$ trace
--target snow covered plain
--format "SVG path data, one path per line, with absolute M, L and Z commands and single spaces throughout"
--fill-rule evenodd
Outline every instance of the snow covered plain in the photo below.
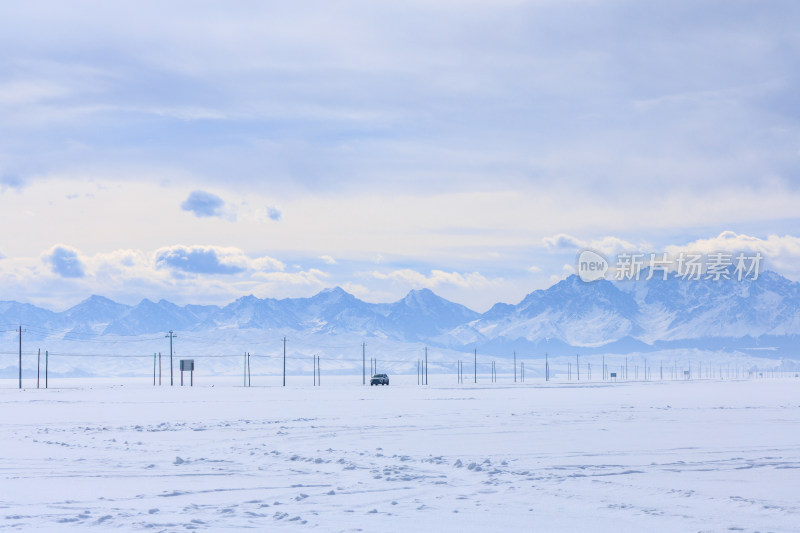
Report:
M 17 390 L 11 379 L 0 382 L 2 449 L 0 456 L 0 530 L 120 529 L 161 531 L 245 529 L 344 531 L 553 531 L 558 530 L 629 531 L 797 531 L 800 515 L 800 378 L 727 381 L 596 383 L 544 383 L 539 379 L 518 383 L 501 374 L 499 382 L 457 385 L 455 376 L 430 375 L 430 387 L 417 387 L 416 376 L 394 376 L 391 387 L 363 387 L 360 377 L 323 377 L 322 387 L 310 387 L 310 377 L 290 376 L 286 387 L 240 387 L 235 379 L 205 381 L 194 387 L 154 388 L 148 379 L 59 379 L 59 388 Z

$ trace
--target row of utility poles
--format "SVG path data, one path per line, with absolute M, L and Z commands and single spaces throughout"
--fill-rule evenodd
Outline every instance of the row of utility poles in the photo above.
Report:
M 18 329 L 14 330 L 19 334 L 19 344 L 18 342 L 19 349 L 18 356 L 19 354 L 18 365 L 18 385 L 19 389 L 22 389 L 22 333 L 27 331 L 22 328 L 21 324 Z M 45 388 L 48 388 L 49 366 L 49 351 L 45 350 Z M 37 355 L 37 389 L 40 388 L 40 381 L 41 353 L 41 349 L 39 349 Z
M 19 335 L 19 340 L 18 344 L 19 348 L 18 371 L 18 388 L 22 390 L 22 333 L 27 331 L 21 325 L 15 330 Z M 178 336 L 172 330 L 164 337 L 170 339 L 170 385 L 173 385 L 173 339 Z M 45 388 L 48 388 L 49 362 L 49 351 L 45 350 Z M 39 348 L 37 358 L 37 388 L 40 388 L 40 382 L 41 350 Z M 157 353 L 158 371 L 158 384 L 161 385 L 161 354 Z M 156 383 L 156 354 L 154 354 L 154 386 Z
M 424 347 L 424 359 L 417 360 L 417 377 L 418 385 L 428 385 L 428 348 Z M 153 384 L 162 385 L 161 353 L 154 353 Z M 19 364 L 18 385 L 22 389 L 22 334 L 27 331 L 21 325 L 13 331 L 19 335 Z M 694 373 L 691 362 L 688 370 L 682 369 L 679 374 L 676 362 L 671 369 L 673 379 L 692 379 Z M 172 330 L 165 337 L 170 341 L 170 385 L 174 386 L 174 372 L 173 363 L 174 349 L 173 342 L 177 336 Z M 518 373 L 516 351 L 513 355 L 514 373 L 514 382 L 525 381 L 524 362 L 520 362 Z M 244 357 L 244 386 L 251 386 L 250 355 L 247 351 Z M 319 355 L 313 355 L 314 386 L 319 385 L 321 376 Z M 602 377 L 604 381 L 609 379 L 616 380 L 618 372 L 610 372 L 602 355 Z M 362 343 L 362 384 L 366 386 L 366 343 Z M 286 347 L 288 338 L 283 337 L 283 377 L 282 386 L 286 387 Z M 628 358 L 626 356 L 624 365 L 620 365 L 618 373 L 621 379 L 627 380 L 629 376 Z M 457 360 L 457 375 L 458 383 L 464 383 L 464 366 L 462 360 Z M 473 350 L 473 382 L 477 384 L 477 349 Z M 645 358 L 643 380 L 651 380 L 652 371 Z M 45 389 L 48 385 L 49 352 L 45 350 Z M 550 381 L 549 353 L 545 352 L 545 380 Z M 576 379 L 581 381 L 580 357 L 577 353 L 575 357 Z M 370 376 L 378 372 L 378 359 L 370 358 Z M 37 389 L 40 386 L 41 348 L 37 357 Z M 491 382 L 497 382 L 496 362 L 491 360 Z M 709 364 L 705 369 L 707 378 L 714 377 L 714 372 Z M 567 362 L 567 379 L 572 381 L 572 365 Z M 664 380 L 664 366 L 661 360 L 659 371 L 659 379 Z M 726 374 L 720 366 L 719 376 L 723 380 L 725 374 L 730 378 L 730 365 Z M 702 379 L 703 363 L 697 363 L 697 373 Z M 591 380 L 591 363 L 586 366 L 586 378 Z M 634 368 L 635 379 L 639 379 L 639 368 L 637 364 Z M 739 377 L 739 369 L 735 368 L 734 376 Z
M 417 385 L 428 385 L 428 348 L 424 347 L 424 359 L 416 360 Z M 619 374 L 609 371 L 603 354 L 602 359 L 603 380 L 616 380 L 618 374 L 623 380 L 628 380 L 628 360 L 626 356 L 624 365 L 620 365 Z M 517 362 L 516 352 L 513 352 L 514 382 L 525 382 L 525 361 Z M 366 343 L 362 343 L 362 384 L 366 386 Z M 319 385 L 320 374 L 319 365 L 320 357 L 314 354 L 314 384 Z M 457 360 L 457 383 L 464 383 L 464 364 L 463 360 Z M 283 387 L 286 382 L 286 337 L 283 341 Z M 477 349 L 473 349 L 473 382 L 477 384 Z M 370 375 L 378 374 L 378 359 L 370 357 Z M 576 354 L 575 358 L 576 380 L 581 381 L 580 355 Z M 545 352 L 545 380 L 550 381 L 550 374 L 549 354 Z M 496 362 L 491 360 L 491 381 L 496 383 L 498 378 Z M 249 387 L 249 360 L 250 354 L 246 352 L 245 373 L 245 384 Z M 644 364 L 644 380 L 650 380 L 652 375 L 652 367 L 648 367 L 646 358 Z M 585 380 L 592 380 L 592 363 L 586 363 Z M 572 380 L 572 363 L 567 362 L 567 380 Z M 690 369 L 681 376 L 685 379 L 691 379 L 692 373 Z M 660 380 L 664 379 L 663 360 L 660 369 Z M 676 364 L 672 379 L 677 379 L 679 375 Z M 634 379 L 638 379 L 638 364 L 634 367 L 635 375 Z M 708 377 L 713 377 L 708 366 L 706 372 Z M 720 378 L 723 379 L 723 373 L 720 369 Z M 698 363 L 698 369 L 702 369 L 702 365 Z M 737 368 L 736 376 L 739 376 Z

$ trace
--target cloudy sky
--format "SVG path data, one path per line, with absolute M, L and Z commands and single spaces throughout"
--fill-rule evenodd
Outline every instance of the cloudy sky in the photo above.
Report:
M 389 2 L 327 1 L 293 2 L 3 2 L 0 7 L 0 297 L 63 309 L 95 293 L 127 303 L 163 298 L 179 303 L 226 303 L 247 293 L 262 297 L 306 296 L 337 285 L 368 301 L 392 301 L 421 286 L 480 311 L 499 301 L 514 303 L 570 273 L 578 249 L 667 251 L 681 249 L 762 251 L 771 269 L 800 281 L 800 3 L 793 1 L 457 0 Z

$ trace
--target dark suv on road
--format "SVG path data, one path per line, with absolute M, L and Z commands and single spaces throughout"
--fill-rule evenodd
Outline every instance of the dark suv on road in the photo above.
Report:
M 371 377 L 370 384 L 371 386 L 376 385 L 389 385 L 389 379 L 387 374 L 376 374 Z

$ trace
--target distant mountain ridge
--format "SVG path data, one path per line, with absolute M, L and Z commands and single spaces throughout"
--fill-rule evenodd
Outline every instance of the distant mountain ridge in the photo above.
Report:
M 531 292 L 517 305 L 497 304 L 475 321 L 456 328 L 450 335 L 459 341 L 454 345 L 496 346 L 500 344 L 545 350 L 550 343 L 555 347 L 580 347 L 584 351 L 613 349 L 620 352 L 675 347 L 764 349 L 800 355 L 800 283 L 793 282 L 773 272 L 764 272 L 757 280 L 684 280 L 674 274 L 664 280 L 656 277 L 637 281 L 615 281 L 601 280 L 589 283 L 582 282 L 577 276 L 571 276 L 547 289 Z
M 58 313 L 31 305 L 10 301 L 0 302 L 0 322 L 7 324 L 29 324 L 55 332 L 75 332 L 98 335 L 138 335 L 159 333 L 170 330 L 210 331 L 220 329 L 277 329 L 310 330 L 317 332 L 355 332 L 370 336 L 377 332 L 401 339 L 422 339 L 440 334 L 462 323 L 477 319 L 481 315 L 461 305 L 441 298 L 428 289 L 410 291 L 406 297 L 394 303 L 384 304 L 367 303 L 337 287 L 323 290 L 310 298 L 262 299 L 251 295 L 242 297 L 225 306 L 193 305 L 179 306 L 163 299 L 157 302 L 146 299 L 134 306 L 117 303 L 105 297 L 94 295 L 65 311 Z
M 428 289 L 410 291 L 403 299 L 390 303 L 367 303 L 338 287 L 326 289 L 309 298 L 262 299 L 249 295 L 223 306 L 205 305 L 179 306 L 163 299 L 157 302 L 145 299 L 133 307 L 94 295 L 64 312 L 55 312 L 20 302 L 0 301 L 0 323 L 25 324 L 49 331 L 53 335 L 145 335 L 168 331 L 263 330 L 291 330 L 322 334 L 354 334 L 366 337 L 377 336 L 405 342 L 419 342 L 457 349 L 485 347 L 500 349 L 555 350 L 580 348 L 584 353 L 601 350 L 621 352 L 689 346 L 713 349 L 735 346 L 745 349 L 772 350 L 776 355 L 800 352 L 800 285 L 772 272 L 765 272 L 756 280 L 682 280 L 673 274 L 664 281 L 658 277 L 649 280 L 584 282 L 573 275 L 546 289 L 532 292 L 515 305 L 499 303 L 483 314 L 442 298 Z

